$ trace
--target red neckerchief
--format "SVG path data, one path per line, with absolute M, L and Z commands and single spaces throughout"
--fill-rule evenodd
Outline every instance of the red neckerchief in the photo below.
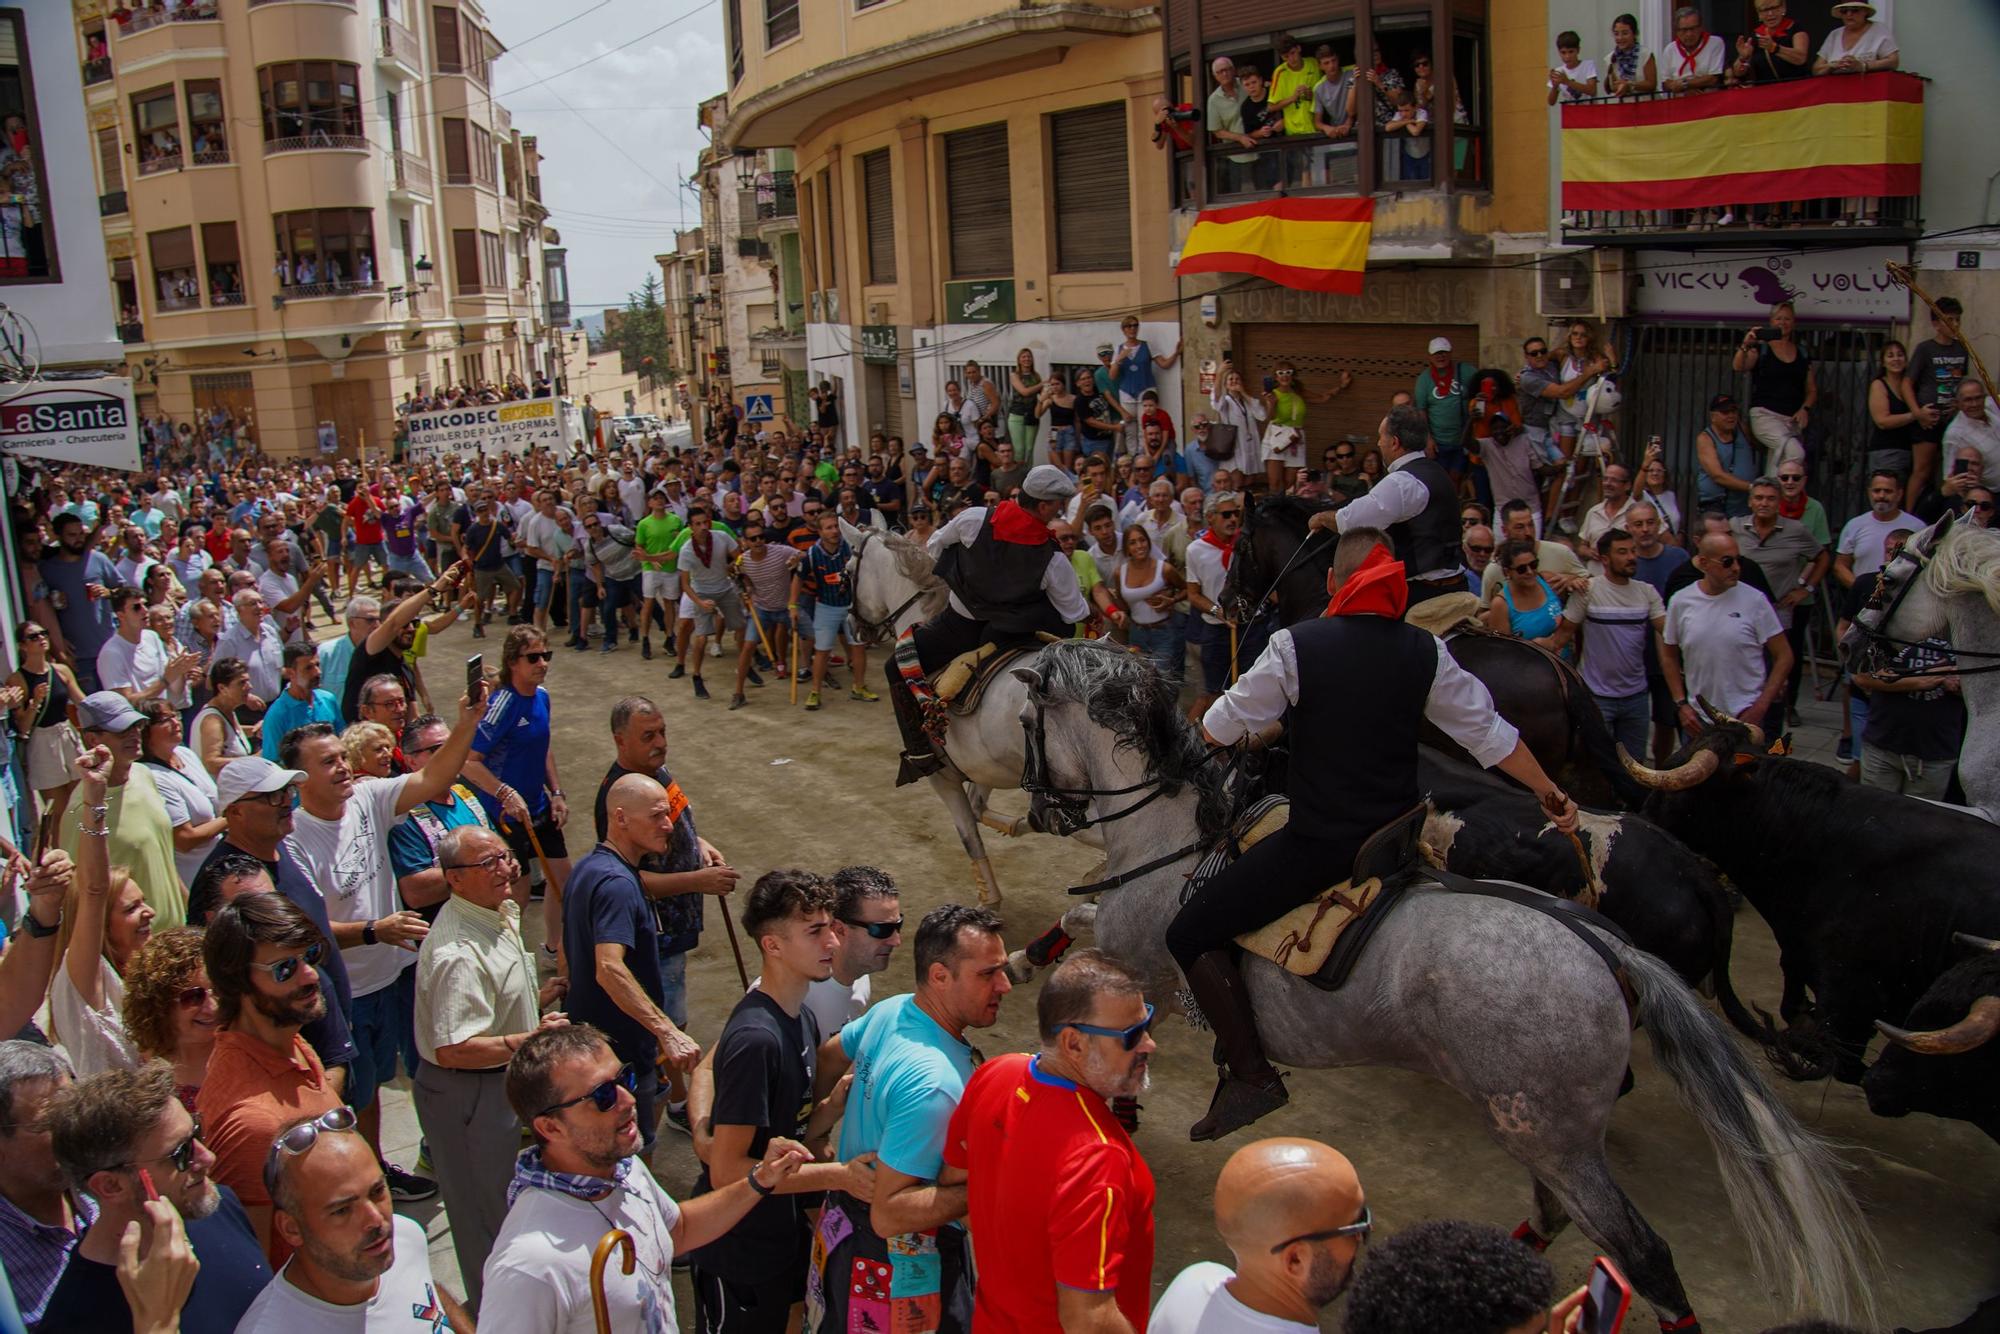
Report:
M 1678 73 L 1684 75 L 1694 74 L 1696 62 L 1701 52 L 1708 44 L 1709 36 L 1705 32 L 1702 39 L 1692 53 L 1688 51 L 1677 36 L 1673 44 L 1676 49 L 1681 52 L 1682 57 Z
M 1434 396 L 1443 397 L 1456 392 L 1459 383 L 1456 366 L 1454 362 L 1453 373 L 1449 383 L 1440 379 L 1436 366 L 1428 366 L 1428 371 L 1434 383 Z
M 1775 26 L 1760 23 L 1755 29 L 1755 35 L 1762 37 L 1769 37 L 1775 39 L 1782 39 L 1791 33 L 1797 26 L 1795 20 L 1788 16 Z
M 1395 559 L 1389 548 L 1377 545 L 1337 591 L 1323 615 L 1327 617 L 1354 615 L 1372 615 L 1400 620 L 1408 605 L 1408 590 L 1403 563 Z
M 1229 569 L 1237 539 L 1233 537 L 1226 542 L 1218 539 L 1212 527 L 1204 532 L 1200 540 L 1221 552 L 1223 567 L 1225 571 Z
M 1781 495 L 1779 507 L 1779 512 L 1783 517 L 1794 520 L 1801 520 L 1804 515 L 1809 498 L 1802 492 L 1795 505 Z
M 690 536 L 689 541 L 694 548 L 698 559 L 705 568 L 711 564 L 713 548 L 713 528 L 705 540 Z
M 1052 541 L 1047 524 L 1013 500 L 1005 500 L 994 506 L 990 518 L 996 540 L 1024 546 L 1040 546 Z

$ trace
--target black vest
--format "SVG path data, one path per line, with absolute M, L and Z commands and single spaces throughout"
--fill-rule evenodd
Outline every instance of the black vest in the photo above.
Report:
M 986 623 L 993 635 L 1031 637 L 1039 631 L 1067 638 L 1073 628 L 1062 621 L 1041 585 L 1056 547 L 1052 539 L 1032 546 L 997 539 L 993 532 L 995 507 L 990 509 L 973 544 L 951 543 L 937 559 L 934 572 L 952 589 L 973 619 Z
M 1348 858 L 1365 838 L 1419 802 L 1418 745 L 1425 704 L 1436 673 L 1438 641 L 1429 633 L 1399 620 L 1363 615 L 1313 619 L 1290 627 L 1298 667 L 1299 702 L 1287 712 L 1287 738 L 1294 758 L 1289 767 L 1290 830 L 1348 845 Z M 1344 877 L 1349 866 L 1327 867 L 1330 878 Z
M 1407 577 L 1415 578 L 1438 571 L 1456 569 L 1463 563 L 1460 551 L 1459 497 L 1446 468 L 1425 454 L 1399 470 L 1421 481 L 1429 496 L 1424 508 L 1416 517 L 1391 525 L 1388 532 L 1396 557 L 1404 564 Z

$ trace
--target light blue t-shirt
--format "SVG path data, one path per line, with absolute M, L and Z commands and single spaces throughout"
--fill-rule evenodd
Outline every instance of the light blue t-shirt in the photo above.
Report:
M 342 726 L 338 701 L 325 689 L 315 689 L 309 701 L 301 701 L 287 688 L 279 693 L 268 709 L 264 719 L 261 754 L 274 763 L 278 761 L 281 741 L 287 732 L 308 724 L 322 722 L 330 724 L 337 730 Z
M 319 644 L 318 655 L 322 677 L 322 686 L 337 702 L 345 698 L 345 686 L 354 654 L 355 645 L 351 634 L 345 632 Z
M 910 1177 L 929 1181 L 938 1175 L 948 1123 L 974 1067 L 972 1047 L 948 1033 L 916 1004 L 912 994 L 882 1001 L 842 1028 L 838 1038 L 853 1064 L 853 1079 L 842 1124 L 839 1155 L 842 1162 L 872 1150 L 882 1163 Z

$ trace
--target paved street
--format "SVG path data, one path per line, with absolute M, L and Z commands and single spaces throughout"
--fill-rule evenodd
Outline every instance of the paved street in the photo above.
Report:
M 611 757 L 605 716 L 618 695 L 640 690 L 662 703 L 670 728 L 669 765 L 692 799 L 700 829 L 749 877 L 788 863 L 825 870 L 872 861 L 898 878 L 910 921 L 941 902 L 973 898 L 972 876 L 941 809 L 926 786 L 893 789 L 895 735 L 888 704 L 859 704 L 832 690 L 818 715 L 787 707 L 781 682 L 751 693 L 751 707 L 728 713 L 720 662 L 707 669 L 714 702 L 693 701 L 686 681 L 666 681 L 671 660 L 642 662 L 634 644 L 608 656 L 560 651 L 551 674 L 558 760 L 576 812 L 568 832 L 574 851 L 590 845 L 589 797 Z M 1857 1088 L 1832 1084 L 1782 1085 L 1783 1098 L 1808 1125 L 1849 1145 L 1855 1184 L 1887 1258 L 1878 1296 L 1887 1325 L 1951 1324 L 1994 1286 L 1983 1182 L 2000 1170 L 2000 1149 L 1966 1124 L 1919 1117 L 1897 1122 L 1871 1117 Z M 1471 1107 L 1430 1080 L 1396 1071 L 1294 1072 L 1291 1105 L 1259 1125 L 1259 1133 L 1312 1135 L 1338 1146 L 1356 1161 L 1380 1226 L 1389 1232 L 1426 1216 L 1468 1216 L 1511 1227 L 1527 1210 L 1527 1177 L 1485 1136 Z M 1637 1090 L 1623 1101 L 1611 1131 L 1611 1161 L 1624 1187 L 1669 1243 L 1707 1329 L 1722 1334 L 1756 1331 L 1784 1315 L 1750 1274 L 1706 1140 L 1677 1102 L 1641 1034 L 1633 1045 Z M 1156 1291 L 1190 1261 L 1228 1258 L 1210 1224 L 1210 1188 L 1231 1146 L 1190 1145 L 1184 1132 L 1205 1106 L 1212 1082 L 1206 1040 L 1178 1022 L 1163 1025 L 1139 1140 L 1159 1181 Z M 1025 941 L 1068 905 L 1064 889 L 1090 875 L 1094 854 L 1047 837 L 995 838 L 989 844 L 1002 882 L 1011 943 Z M 739 988 L 726 934 L 715 912 L 689 970 L 694 1036 L 712 1042 Z M 1775 1008 L 1778 988 L 1772 939 L 1748 908 L 1738 915 L 1733 979 L 1746 1000 Z M 459 679 L 462 656 L 479 649 L 498 662 L 498 632 L 479 642 L 457 626 L 433 640 L 425 665 L 434 692 Z M 1033 1039 L 1033 984 L 1005 1002 L 997 1028 L 977 1041 L 986 1054 L 1029 1048 Z M 403 1079 L 389 1097 L 384 1136 L 392 1157 L 413 1165 L 417 1130 Z M 665 1131 L 654 1167 L 670 1191 L 685 1193 L 696 1171 L 687 1140 Z M 1799 736 L 1801 754 L 1830 761 L 1838 726 L 1834 705 L 1813 702 Z M 446 1220 L 433 1203 L 406 1209 L 428 1225 L 437 1273 L 457 1284 Z M 1550 1252 L 1564 1282 L 1580 1282 L 1595 1250 L 1572 1228 Z M 876 985 L 877 998 L 912 987 L 907 945 Z M 1002 809 L 1025 809 L 1020 793 L 1005 793 Z M 693 1310 L 683 1283 L 683 1319 Z

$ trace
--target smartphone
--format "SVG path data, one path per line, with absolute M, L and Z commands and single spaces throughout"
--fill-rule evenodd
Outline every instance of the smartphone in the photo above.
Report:
M 466 659 L 466 677 L 468 698 L 476 698 L 483 682 L 483 654 L 475 654 Z
M 1954 476 L 1961 475 L 1969 470 L 1971 462 L 1969 458 L 1962 457 L 1954 459 L 1949 471 L 1949 475 Z
M 1618 1334 L 1632 1299 L 1632 1288 L 1627 1280 L 1608 1257 L 1599 1256 L 1594 1260 L 1584 1302 L 1581 1334 Z
M 1767 325 L 1759 328 L 1756 332 L 1759 340 L 1767 343 L 1780 340 L 1783 336 L 1783 331 L 1775 325 Z
M 138 1177 L 147 1201 L 157 1201 L 161 1198 L 147 1169 L 141 1167 L 138 1171 Z
M 1269 375 L 1265 375 L 1262 380 L 1263 389 L 1268 392 L 1275 390 L 1277 381 L 1275 376 Z

